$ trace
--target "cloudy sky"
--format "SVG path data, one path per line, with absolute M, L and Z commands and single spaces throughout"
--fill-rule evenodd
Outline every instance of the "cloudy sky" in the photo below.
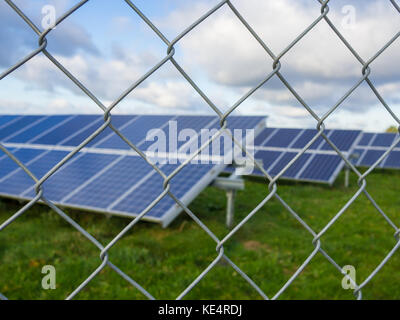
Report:
M 107 106 L 144 73 L 166 56 L 167 47 L 123 0 L 91 0 L 49 33 L 47 49 Z M 221 111 L 226 110 L 272 71 L 272 60 L 231 11 L 229 6 L 225 5 L 176 44 L 175 59 Z M 321 116 L 340 99 L 342 95 L 360 79 L 362 66 L 332 31 L 325 21 L 321 22 L 281 59 L 281 73 L 314 111 Z M 0 113 L 101 113 L 100 108 L 86 96 L 43 55 L 39 54 L 12 74 L 0 81 Z M 328 16 L 363 59 L 367 60 L 400 31 L 400 15 L 389 0 L 331 0 Z M 318 0 L 232 0 L 232 2 L 271 50 L 277 55 L 298 35 L 320 15 L 320 6 Z M 154 113 L 204 114 L 213 112 L 169 61 L 134 91 L 114 109 L 114 113 Z M 269 115 L 269 126 L 300 127 L 315 127 L 316 122 L 278 79 L 274 76 L 236 110 L 238 114 Z M 364 82 L 326 121 L 328 128 L 358 128 L 366 130 L 383 130 L 396 123 Z M 139 0 L 134 2 L 170 40 L 220 1 L 214 0 Z M 38 37 L 5 2 L 0 1 L 0 73 L 37 48 Z M 400 117 L 400 37 L 372 63 L 370 79 L 395 113 Z M 44 17 L 42 10 L 45 5 L 53 5 L 58 17 L 79 1 L 67 0 L 13 0 L 40 28 Z

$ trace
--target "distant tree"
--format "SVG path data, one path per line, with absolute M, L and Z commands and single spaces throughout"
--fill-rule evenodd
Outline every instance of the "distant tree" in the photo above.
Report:
M 395 126 L 390 126 L 387 130 L 386 128 L 386 132 L 391 133 L 396 133 L 398 132 L 398 128 Z

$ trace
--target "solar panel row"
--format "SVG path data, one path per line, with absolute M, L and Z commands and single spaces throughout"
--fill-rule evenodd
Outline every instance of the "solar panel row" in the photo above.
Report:
M 302 129 L 280 128 L 266 128 L 257 138 L 255 141 L 255 147 L 259 148 L 266 147 L 273 147 L 297 149 L 303 149 L 318 133 L 318 131 L 314 129 Z M 352 148 L 355 141 L 359 138 L 361 131 L 359 130 L 326 130 L 325 133 L 340 151 L 347 152 Z M 333 150 L 331 146 L 320 136 L 309 148 L 311 150 Z
M 399 135 L 394 133 L 364 133 L 360 141 L 354 151 L 353 163 L 358 166 L 365 167 L 369 167 L 381 158 L 388 149 L 391 146 L 399 140 Z M 393 151 L 388 154 L 378 166 L 380 168 L 400 169 L 400 144 L 397 144 Z
M 92 115 L 79 115 L 69 116 L 0 116 L 1 121 L 4 125 L 0 127 L 0 141 L 9 145 L 22 144 L 26 147 L 31 145 L 60 146 L 77 146 L 81 143 L 103 124 L 103 117 Z M 176 132 L 180 133 L 184 129 L 188 129 L 197 134 L 201 129 L 219 129 L 219 118 L 215 116 L 199 116 L 139 115 L 113 115 L 111 124 L 142 150 L 146 150 L 155 141 L 146 141 L 146 136 L 151 129 L 162 129 L 168 142 L 169 141 L 172 127 L 176 122 Z M 129 150 L 129 145 L 125 142 L 108 127 L 88 144 L 87 147 L 95 148 Z M 249 116 L 229 116 L 228 121 L 228 129 L 239 129 L 244 130 L 253 128 L 265 118 Z M 177 149 L 188 142 L 188 137 L 181 136 L 177 142 Z
M 92 141 L 90 151 L 82 151 L 77 154 L 43 184 L 44 196 L 58 204 L 70 207 L 134 217 L 152 203 L 163 192 L 163 178 L 140 156 L 118 152 L 130 148 L 112 130 L 107 128 Z M 104 122 L 100 116 L 85 115 L 83 116 L 44 116 L 0 117 L 0 139 L 32 172 L 39 179 L 68 154 L 72 147 L 78 145 Z M 113 116 L 113 124 L 134 143 L 145 151 L 149 144 L 146 140 L 146 133 L 153 128 L 161 128 L 168 138 L 169 133 L 168 120 L 176 120 L 177 130 L 190 128 L 198 133 L 203 128 L 219 128 L 218 117 L 203 116 Z M 171 192 L 183 202 L 187 204 L 221 172 L 226 165 L 219 163 L 190 164 L 182 169 L 171 181 Z M 7 156 L 3 154 L 0 158 L 0 195 L 22 199 L 30 199 L 35 196 L 34 181 Z M 160 222 L 165 226 L 182 210 L 168 194 L 145 216 L 147 220 Z M 255 129 L 260 131 L 265 123 L 265 117 L 239 117 L 231 116 L 228 120 L 230 129 Z M 159 163 L 158 167 L 167 175 L 173 172 L 180 164 Z M 185 141 L 178 141 L 178 148 L 184 147 Z M 100 152 L 106 148 L 116 151 L 109 153 Z
M 140 213 L 148 205 L 163 191 L 162 178 L 147 162 L 140 157 L 134 156 L 122 156 L 88 153 L 80 153 L 72 159 L 70 163 L 57 172 L 44 183 L 44 196 L 57 203 L 68 206 L 90 209 L 103 212 L 118 213 L 129 216 Z M 6 157 L 0 161 L 1 172 L 0 181 L 0 194 L 29 200 L 35 196 L 34 187 L 34 182 L 29 176 Z M 36 177 L 42 177 L 68 153 L 60 151 L 53 151 L 33 149 L 19 149 L 17 156 L 26 161 L 28 167 Z M 188 165 L 171 180 L 171 190 L 178 198 L 182 197 L 205 176 L 209 173 L 214 165 L 210 164 L 203 165 Z M 171 198 L 166 197 L 147 216 L 154 218 L 159 218 L 163 216 L 166 208 L 173 207 L 174 203 Z M 178 164 L 174 165 L 166 164 L 160 169 L 167 175 L 177 168 Z
M 283 174 L 281 177 L 285 179 L 293 179 L 303 181 L 333 183 L 336 176 L 341 170 L 342 166 L 340 166 L 343 161 L 339 156 L 327 154 L 305 153 L 298 158 Z M 257 151 L 255 154 L 255 158 L 262 161 L 264 170 L 272 176 L 275 176 L 299 153 L 295 152 L 261 151 Z M 254 175 L 264 175 L 261 171 L 255 168 Z
M 255 140 L 254 147 L 255 152 L 254 156 L 256 160 L 261 160 L 265 171 L 272 176 L 276 176 L 319 132 L 314 129 L 274 128 L 266 128 L 259 134 Z M 282 178 L 291 179 L 302 181 L 322 182 L 332 184 L 345 163 L 324 138 L 320 137 L 310 146 L 310 148 L 302 155 L 283 173 Z M 361 131 L 357 130 L 326 130 L 326 135 L 339 150 L 346 156 L 350 154 L 358 140 L 361 138 Z M 257 169 L 253 172 L 253 175 L 262 175 L 261 171 Z M 226 170 L 232 173 L 234 169 L 231 167 Z
M 88 144 L 86 148 L 75 156 L 44 183 L 44 195 L 49 199 L 61 205 L 128 216 L 135 216 L 148 206 L 163 190 L 162 178 L 152 167 L 136 154 L 129 153 L 130 147 L 108 127 Z M 37 177 L 41 177 L 104 123 L 102 116 L 86 115 L 20 116 L 0 116 L 0 139 Z M 264 169 L 272 176 L 276 175 L 319 133 L 314 129 L 267 128 L 260 130 L 266 122 L 264 117 L 238 117 L 230 116 L 228 120 L 229 128 L 244 130 L 258 128 L 253 147 L 256 159 L 262 160 Z M 166 140 L 174 141 L 172 126 L 176 125 L 175 132 L 181 132 L 187 128 L 198 137 L 202 129 L 214 129 L 214 134 L 219 127 L 219 118 L 211 116 L 185 116 L 117 115 L 112 117 L 112 124 L 142 151 L 146 151 L 155 140 L 149 139 L 149 130 L 154 129 L 162 130 Z M 306 181 L 332 183 L 345 163 L 323 138 L 319 137 L 304 154 L 283 173 L 282 178 Z M 396 139 L 396 134 L 386 134 L 362 133 L 358 130 L 327 130 L 326 134 L 335 146 L 346 156 L 358 154 L 355 164 L 368 167 L 375 162 Z M 189 203 L 196 195 L 216 177 L 225 166 L 220 161 L 216 163 L 190 164 L 171 180 L 171 191 L 185 203 Z M 34 184 L 31 178 L 6 155 L 0 155 L 0 194 L 21 199 L 30 199 L 35 196 Z M 147 215 L 147 220 L 160 221 L 166 226 L 181 210 L 168 195 L 160 201 Z M 189 154 L 203 143 L 200 139 L 190 140 L 192 136 L 185 134 L 176 141 L 176 147 L 180 153 Z M 380 166 L 390 168 L 400 168 L 400 148 L 391 152 Z M 167 175 L 174 171 L 180 164 L 159 162 L 158 166 Z M 224 154 L 226 141 L 230 142 L 230 137 L 221 136 L 219 147 L 220 156 Z M 171 144 L 167 144 L 164 156 L 170 156 L 173 150 Z M 261 175 L 260 170 L 254 170 L 253 175 Z M 233 172 L 232 168 L 226 170 Z

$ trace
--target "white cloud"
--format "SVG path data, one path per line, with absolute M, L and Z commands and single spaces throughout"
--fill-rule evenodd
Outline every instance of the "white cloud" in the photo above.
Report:
M 224 6 L 177 43 L 175 57 L 184 69 L 220 109 L 225 110 L 272 70 L 272 60 L 231 11 L 228 6 Z M 281 59 L 282 65 L 281 73 L 312 108 L 321 115 L 339 99 L 361 76 L 361 65 L 327 25 L 322 21 Z M 62 46 L 56 57 L 107 106 L 161 59 L 157 54 L 155 43 L 141 39 L 129 50 L 124 43 L 111 43 L 111 54 L 93 54 L 90 49 L 70 51 Z M 235 6 L 275 54 L 281 51 L 321 14 L 318 1 L 299 1 L 283 0 L 277 1 L 233 0 Z M 147 113 L 158 112 L 211 112 L 209 108 L 169 62 L 130 94 L 114 111 Z M 366 61 L 400 30 L 400 17 L 388 1 L 372 0 L 352 3 L 356 9 L 356 25 L 349 29 L 343 28 L 341 8 L 346 1 L 339 0 L 330 3 L 329 17 L 362 57 Z M 40 90 L 49 96 L 43 110 L 86 112 L 98 107 L 79 106 L 85 99 L 81 91 L 41 54 L 13 73 L 11 77 L 25 83 L 26 103 L 18 102 L 18 110 L 36 110 L 37 106 L 29 108 L 30 92 L 35 91 L 36 96 Z M 238 113 L 270 115 L 269 124 L 277 126 L 315 126 L 315 121 L 279 80 L 275 77 L 261 88 L 237 110 Z M 363 83 L 330 118 L 330 125 L 372 128 L 374 120 L 382 128 L 392 122 L 367 85 Z M 400 56 L 400 38 L 370 65 L 372 70 L 371 78 L 387 102 L 398 112 L 400 101 L 400 69 L 396 67 Z M 220 1 L 214 0 L 199 1 L 193 2 L 182 2 L 171 12 L 166 11 L 166 17 L 155 23 L 170 40 Z M 127 23 L 136 26 L 136 21 L 119 14 L 110 25 L 117 30 L 127 29 Z M 78 28 L 68 33 L 80 43 L 86 43 L 97 30 L 90 30 L 81 37 L 77 36 Z M 9 99 L 0 101 L 0 105 L 14 105 Z M 137 43 L 142 50 L 139 54 L 134 50 Z M 61 38 L 63 34 L 61 27 L 56 30 Z M 0 85 L 0 95 L 4 97 L 4 91 Z
M 72 57 L 55 56 L 63 65 L 67 69 L 97 97 L 107 106 L 118 97 L 129 87 L 133 84 L 145 73 L 144 64 L 139 56 L 132 57 L 128 60 L 112 59 L 108 60 L 100 57 L 84 57 L 81 55 L 76 55 Z M 195 100 L 194 95 L 194 90 L 183 80 L 170 79 L 158 81 L 154 78 L 145 81 L 130 94 L 127 99 L 133 99 L 162 108 L 177 109 L 191 107 Z M 70 91 L 79 96 L 84 95 L 82 91 L 60 71 L 43 55 L 38 55 L 15 72 L 13 76 L 27 83 L 27 88 L 34 89 L 41 89 L 53 93 L 60 93 L 67 88 Z M 51 109 L 68 105 L 58 103 L 65 100 L 55 100 Z
M 78 105 L 66 99 L 62 98 L 55 98 L 51 99 L 45 99 L 44 103 L 37 101 L 26 101 L 22 99 L 0 99 L 0 114 L 42 114 L 44 113 L 49 114 L 63 114 L 86 113 L 99 113 L 99 109 L 92 106 L 86 105 L 87 106 L 82 113 L 82 108 Z
M 263 79 L 272 69 L 272 60 L 234 15 L 226 5 L 192 31 L 180 41 L 178 49 L 183 58 L 182 63 L 193 75 L 201 74 L 219 85 L 243 87 L 249 88 Z M 332 106 L 337 100 L 361 78 L 361 65 L 330 28 L 325 21 L 321 22 L 282 58 L 282 73 L 301 96 L 316 109 Z M 296 2 L 287 0 L 273 1 L 241 0 L 233 3 L 273 52 L 277 54 L 281 51 L 320 15 L 320 7 L 317 1 L 305 3 L 301 1 Z M 379 50 L 400 28 L 400 18 L 390 3 L 385 5 L 380 1 L 372 1 L 356 7 L 357 18 L 355 28 L 345 29 L 341 24 L 343 17 L 340 8 L 332 8 L 328 16 L 359 53 L 363 59 L 367 60 Z M 389 85 L 400 77 L 400 68 L 394 68 L 400 56 L 400 39 L 372 64 L 374 79 L 379 86 Z M 175 27 L 177 31 L 188 25 L 205 12 L 204 5 L 198 5 L 191 8 L 178 9 L 160 23 L 164 26 Z M 293 101 L 291 93 L 280 85 L 268 82 L 256 96 L 276 105 Z M 393 92 L 387 92 L 387 99 L 391 100 Z M 365 103 L 365 98 L 358 101 Z
M 168 108 L 187 107 L 191 105 L 193 94 L 193 89 L 189 88 L 187 84 L 183 82 L 171 82 L 169 81 L 164 84 L 160 83 L 152 82 L 147 86 L 143 88 L 138 88 L 133 94 L 134 97 L 146 102 L 162 107 Z

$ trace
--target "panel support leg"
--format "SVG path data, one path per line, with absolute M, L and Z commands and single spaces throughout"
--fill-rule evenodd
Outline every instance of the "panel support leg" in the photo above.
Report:
M 230 228 L 232 227 L 234 218 L 234 205 L 236 193 L 236 190 L 230 190 L 226 191 L 227 203 L 226 227 Z
M 234 216 L 234 206 L 235 198 L 237 190 L 244 190 L 244 180 L 234 174 L 233 174 L 227 178 L 223 177 L 219 177 L 215 179 L 212 185 L 216 187 L 225 191 L 226 193 L 227 201 L 226 224 L 229 229 L 233 226 Z
M 349 181 L 350 169 L 346 164 L 345 171 L 345 180 L 344 185 L 347 189 L 349 186 Z

